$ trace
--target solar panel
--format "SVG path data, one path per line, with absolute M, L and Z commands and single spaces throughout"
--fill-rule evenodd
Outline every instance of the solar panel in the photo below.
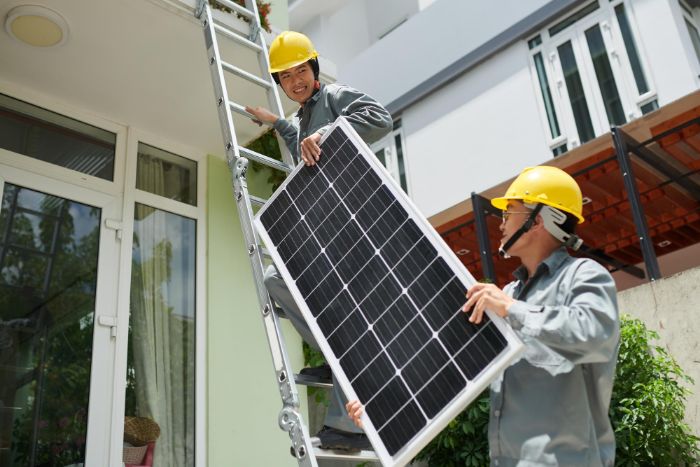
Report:
M 491 382 L 520 352 L 522 344 L 503 320 L 489 312 L 481 325 L 470 324 L 462 311 L 466 290 L 475 280 L 399 187 L 346 120 L 340 117 L 323 137 L 321 158 L 314 167 L 298 166 L 255 217 L 256 226 L 283 278 L 284 278 L 348 399 L 358 399 L 365 405 L 364 428 L 383 465 L 402 465 L 408 462 Z

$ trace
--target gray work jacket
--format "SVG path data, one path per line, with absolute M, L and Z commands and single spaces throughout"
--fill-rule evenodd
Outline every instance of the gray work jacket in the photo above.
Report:
M 332 123 L 340 116 L 344 116 L 366 143 L 372 144 L 388 134 L 393 126 L 391 115 L 383 106 L 366 94 L 345 85 L 335 84 L 326 85 L 322 84 L 320 88 L 299 110 L 293 118 L 292 122 L 281 118 L 275 122 L 274 127 L 283 138 L 295 161 L 300 162 L 300 154 L 299 143 L 307 137 L 317 132 L 323 134 Z
M 591 259 L 579 259 L 569 256 L 565 248 L 557 250 L 541 263 L 529 281 L 524 266 L 514 272 L 516 279 L 504 290 L 517 300 L 509 309 L 507 319 L 526 346 L 523 356 L 509 367 L 491 386 L 491 407 L 489 429 L 489 443 L 492 466 L 614 466 L 615 439 L 608 413 L 619 345 L 619 323 L 615 285 L 609 272 Z

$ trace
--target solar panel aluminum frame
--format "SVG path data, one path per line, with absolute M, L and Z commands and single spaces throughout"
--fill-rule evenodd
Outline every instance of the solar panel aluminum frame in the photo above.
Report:
M 524 346 L 511 327 L 501 318 L 487 309 L 487 314 L 507 341 L 507 347 L 473 380 L 468 382 L 464 389 L 434 417 L 407 443 L 393 455 L 389 453 L 371 420 L 365 412 L 362 416 L 363 427 L 383 466 L 405 465 L 471 402 L 506 368 L 520 355 Z M 343 131 L 359 152 L 380 177 L 382 181 L 437 251 L 438 257 L 443 259 L 466 290 L 477 281 L 474 278 L 433 228 L 352 127 L 345 118 L 339 117 L 324 135 L 320 142 L 321 145 L 334 131 Z M 270 202 L 276 199 L 298 172 L 307 168 L 304 164 L 299 164 L 263 207 L 256 213 L 255 226 L 260 236 L 265 243 L 273 260 L 301 311 L 348 400 L 360 400 L 315 319 L 260 219 Z

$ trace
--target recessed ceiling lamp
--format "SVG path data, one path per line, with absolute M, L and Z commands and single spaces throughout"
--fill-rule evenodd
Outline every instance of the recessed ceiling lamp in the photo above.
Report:
M 24 5 L 15 7 L 8 12 L 5 22 L 5 28 L 9 35 L 18 40 L 27 44 L 38 47 L 50 47 L 60 45 L 66 42 L 68 35 L 68 24 L 61 15 L 54 11 L 45 7 L 36 5 Z

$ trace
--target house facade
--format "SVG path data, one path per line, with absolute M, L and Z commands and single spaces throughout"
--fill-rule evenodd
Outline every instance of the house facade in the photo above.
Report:
M 122 466 L 124 439 L 138 446 L 155 435 L 143 420 L 155 421 L 160 433 L 154 444 L 154 464 L 173 466 L 237 465 L 294 465 L 287 435 L 278 428 L 278 413 L 282 407 L 233 198 L 217 116 L 201 25 L 193 16 L 194 1 L 147 0 L 72 2 L 11 0 L 0 5 L 4 29 L 0 33 L 0 321 L 0 465 Z M 302 366 L 301 343 L 294 331 L 288 331 L 290 357 L 296 369 Z M 272 24 L 287 25 L 286 2 L 273 2 Z M 248 25 L 233 15 L 217 12 L 220 20 L 247 34 Z M 250 172 L 250 185 L 266 191 L 265 173 Z M 251 140 L 260 129 L 251 123 L 240 137 Z M 238 62 L 250 67 L 252 59 L 242 56 Z
M 336 63 L 338 80 L 367 92 L 384 104 L 394 116 L 395 133 L 372 148 L 476 278 L 488 278 L 503 286 L 518 261 L 497 258 L 500 219 L 487 200 L 503 193 L 512 179 L 526 166 L 552 164 L 570 172 L 583 188 L 585 222 L 578 230 L 587 247 L 580 253 L 595 258 L 611 270 L 620 291 L 621 311 L 643 318 L 649 327 L 660 332 L 662 342 L 696 380 L 700 373 L 692 357 L 697 329 L 681 317 L 688 305 L 700 299 L 691 280 L 700 263 L 700 180 L 698 176 L 700 113 L 699 3 L 685 0 L 547 0 L 535 1 L 469 2 L 449 0 L 407 2 L 377 11 L 372 2 L 335 2 L 335 8 L 312 16 L 293 13 L 314 0 L 290 2 L 290 27 L 309 33 L 320 51 Z M 691 398 L 686 419 L 698 430 L 698 396 Z M 366 23 L 351 20 L 369 14 Z
M 201 26 L 193 15 L 195 0 L 142 0 L 74 2 L 8 0 L 0 6 L 4 29 L 0 34 L 0 410 L 0 466 L 42 465 L 54 458 L 62 465 L 121 465 L 125 435 L 143 418 L 156 422 L 160 432 L 154 446 L 156 466 L 294 465 L 287 435 L 276 426 L 281 405 L 232 192 L 208 69 Z M 492 3 L 451 0 L 273 0 L 271 19 L 274 33 L 289 27 L 309 33 L 321 53 L 322 74 L 366 91 L 386 105 L 395 117 L 394 132 L 372 148 L 475 275 L 483 273 L 470 194 L 493 195 L 524 167 L 547 162 L 581 172 L 587 187 L 596 192 L 586 210 L 620 235 L 597 244 L 604 232 L 583 230 L 584 237 L 613 259 L 616 279 L 627 287 L 646 283 L 645 268 L 629 207 L 615 207 L 626 200 L 608 129 L 617 124 L 640 142 L 651 140 L 652 150 L 686 155 L 675 168 L 694 167 L 700 64 L 699 3 L 685 0 L 503 1 L 496 12 Z M 661 304 L 644 317 L 666 337 L 672 352 L 691 373 L 695 330 L 680 319 L 683 304 L 699 299 L 691 284 L 699 256 L 693 231 L 698 207 L 691 186 L 676 187 L 651 170 L 641 193 L 643 203 L 657 205 L 647 228 L 656 229 L 655 248 L 664 275 L 684 270 L 685 282 L 664 282 L 663 296 L 677 298 L 672 316 Z M 303 358 L 299 336 L 283 323 L 292 365 L 300 369 Z M 265 100 L 248 87 L 231 82 L 229 92 L 240 103 L 262 104 Z M 662 287 L 651 284 L 623 298 L 631 307 L 647 303 Z M 249 182 L 255 195 L 268 195 L 267 172 L 249 170 Z M 235 121 L 241 142 L 253 140 L 264 130 L 243 119 Z M 248 25 L 235 16 L 216 11 L 219 20 L 245 34 Z M 255 73 L 255 58 L 231 48 L 232 60 Z M 495 218 L 486 219 L 492 238 L 496 233 Z M 674 216 L 652 225 L 665 209 Z M 295 111 L 293 103 L 284 100 L 287 113 Z

